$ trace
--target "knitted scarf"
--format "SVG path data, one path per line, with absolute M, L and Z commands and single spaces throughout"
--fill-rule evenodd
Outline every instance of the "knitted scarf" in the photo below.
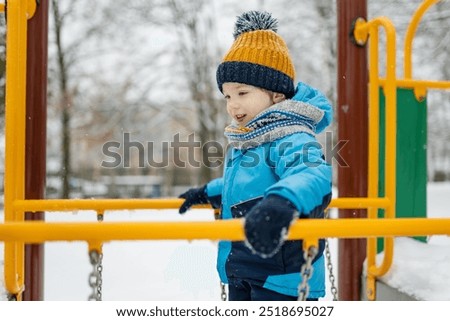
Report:
M 261 112 L 244 127 L 239 126 L 234 122 L 225 128 L 225 135 L 232 146 L 239 149 L 247 149 L 256 147 L 264 143 L 273 141 L 298 132 L 304 132 L 314 136 L 316 131 L 316 126 L 324 116 L 324 111 L 316 107 L 306 103 L 292 100 L 285 100 L 275 104 Z

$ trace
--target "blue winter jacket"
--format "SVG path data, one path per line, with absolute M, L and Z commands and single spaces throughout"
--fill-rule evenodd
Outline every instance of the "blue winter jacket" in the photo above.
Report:
M 259 145 L 253 148 L 246 149 L 230 148 L 225 159 L 224 174 L 222 178 L 216 179 L 207 184 L 207 196 L 222 204 L 221 219 L 242 218 L 262 198 L 270 194 L 276 194 L 289 200 L 296 206 L 301 218 L 323 218 L 325 209 L 331 198 L 331 166 L 325 162 L 320 146 L 311 132 L 306 131 L 291 134 Z M 304 262 L 301 241 L 286 241 L 280 250 L 272 258 L 263 258 L 251 252 L 244 242 L 220 241 L 219 246 L 217 268 L 222 282 L 227 283 L 229 278 L 238 278 L 245 279 L 282 294 L 293 296 L 298 296 L 298 287 L 301 280 L 300 269 Z M 316 133 L 322 131 L 332 121 L 332 108 L 327 99 L 318 91 L 303 83 L 299 83 L 293 100 L 303 102 L 321 110 L 323 117 L 311 126 Z M 325 270 L 323 254 L 323 241 L 321 241 L 318 255 L 313 263 L 314 271 L 309 283 L 310 289 L 309 298 L 323 297 L 325 293 Z

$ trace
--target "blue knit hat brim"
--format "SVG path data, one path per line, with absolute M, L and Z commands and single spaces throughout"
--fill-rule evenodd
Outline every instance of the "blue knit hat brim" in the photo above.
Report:
M 219 65 L 216 75 L 218 87 L 222 93 L 223 91 L 223 84 L 227 82 L 233 82 L 251 85 L 257 87 L 265 89 L 270 91 L 284 94 L 287 98 L 291 98 L 294 94 L 295 90 L 293 81 L 290 77 L 283 73 L 270 67 L 246 62 L 236 61 L 230 61 L 228 62 L 224 62 Z

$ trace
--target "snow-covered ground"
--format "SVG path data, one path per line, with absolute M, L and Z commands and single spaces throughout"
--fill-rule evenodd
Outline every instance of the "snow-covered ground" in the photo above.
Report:
M 209 241 L 143 241 L 141 242 L 112 242 L 104 245 L 103 276 L 103 299 L 133 301 L 149 300 L 172 301 L 220 301 L 220 291 L 219 280 L 215 271 L 216 243 Z M 393 266 L 389 273 L 383 278 L 385 282 L 411 295 L 423 300 L 450 300 L 450 237 L 432 236 L 426 245 L 407 238 L 397 238 L 395 245 L 395 253 Z M 88 283 L 88 275 L 92 269 L 89 263 L 86 244 L 82 242 L 68 242 L 46 243 L 45 250 L 45 300 L 87 300 L 90 290 Z M 172 209 L 162 211 L 128 211 L 112 212 L 104 216 L 106 221 L 146 221 L 213 220 L 211 210 L 195 210 L 181 217 Z M 450 217 L 450 183 L 435 183 L 428 186 L 428 217 Z M 47 221 L 96 221 L 95 213 L 78 212 L 80 213 L 55 213 L 47 214 Z M 337 276 L 337 239 L 331 239 L 330 244 L 334 266 L 334 271 Z M 0 300 L 5 300 L 4 287 L 0 279 Z M 332 300 L 330 290 L 324 300 Z M 2 255 L 3 245 L 0 249 Z
M 391 286 L 420 300 L 441 300 L 450 301 L 450 237 L 446 236 L 430 236 L 426 245 L 411 238 L 398 238 L 395 240 L 393 265 L 388 273 L 382 277 L 383 281 Z M 438 183 L 428 184 L 427 191 L 427 215 L 431 218 L 450 218 L 450 182 L 444 183 Z

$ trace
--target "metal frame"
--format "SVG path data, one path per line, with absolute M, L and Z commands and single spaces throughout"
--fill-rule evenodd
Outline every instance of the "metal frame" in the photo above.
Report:
M 391 201 L 385 212 L 385 217 L 391 219 L 395 218 L 396 172 L 395 166 L 396 142 L 396 102 L 396 91 L 398 87 L 413 88 L 417 100 L 421 100 L 425 97 L 427 88 L 442 89 L 450 89 L 450 81 L 422 80 L 412 80 L 412 42 L 419 23 L 423 15 L 429 8 L 441 0 L 425 0 L 415 12 L 408 27 L 405 39 L 404 74 L 404 79 L 396 78 L 396 46 L 395 29 L 390 20 L 384 17 L 376 18 L 368 22 L 361 20 L 357 21 L 354 32 L 355 41 L 362 46 L 369 40 L 369 117 L 370 121 L 369 126 L 369 164 L 368 197 L 376 197 L 378 193 L 378 187 L 379 165 L 378 161 L 379 147 L 378 141 L 379 133 L 379 88 L 383 87 L 386 98 L 386 150 L 385 167 L 386 197 Z M 387 273 L 393 262 L 393 237 L 386 237 L 383 260 L 378 267 L 376 263 L 377 245 L 375 238 L 369 238 L 367 245 L 367 256 L 368 264 L 366 292 L 369 299 L 375 300 L 375 279 Z M 378 31 L 381 26 L 386 32 L 386 78 L 380 77 L 378 67 Z M 377 219 L 377 208 L 368 208 L 368 218 Z

